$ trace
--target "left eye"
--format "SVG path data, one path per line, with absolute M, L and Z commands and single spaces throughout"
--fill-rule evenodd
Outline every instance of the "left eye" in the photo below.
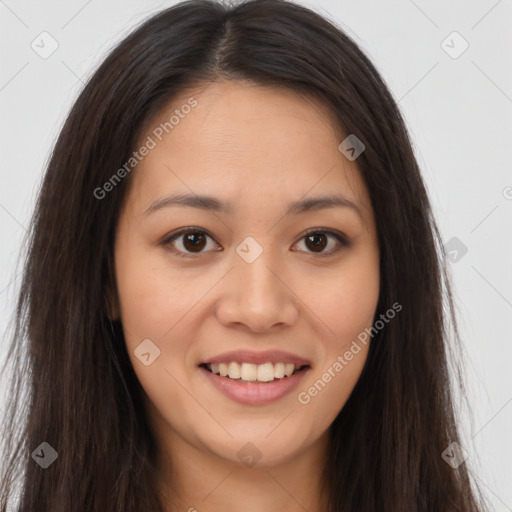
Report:
M 340 248 L 348 245 L 346 238 L 339 233 L 328 230 L 317 229 L 309 232 L 300 239 L 300 242 L 304 241 L 304 243 L 308 249 L 315 254 L 325 255 L 329 255 L 340 250 Z M 324 250 L 325 248 L 329 246 L 329 237 L 332 241 L 330 249 Z
M 222 250 L 209 234 L 201 229 L 190 228 L 180 231 L 165 239 L 161 244 L 165 246 L 171 246 L 172 250 L 180 256 L 185 257 L 192 254 L 198 254 L 212 250 Z M 303 235 L 297 243 L 302 242 L 305 244 L 307 252 L 324 256 L 338 251 L 342 247 L 347 246 L 348 242 L 344 236 L 336 232 L 328 230 L 316 229 Z M 211 242 L 208 248 L 208 238 Z

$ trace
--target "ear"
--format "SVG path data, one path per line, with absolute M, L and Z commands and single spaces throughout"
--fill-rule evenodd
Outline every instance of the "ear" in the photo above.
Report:
M 110 321 L 120 320 L 120 314 L 117 293 L 113 284 L 109 283 L 107 287 L 105 304 L 107 315 Z
M 109 257 L 107 267 L 108 265 L 108 280 L 105 292 L 105 307 L 107 315 L 110 321 L 120 320 L 120 311 L 117 291 L 116 286 L 115 275 L 112 264 L 111 260 Z

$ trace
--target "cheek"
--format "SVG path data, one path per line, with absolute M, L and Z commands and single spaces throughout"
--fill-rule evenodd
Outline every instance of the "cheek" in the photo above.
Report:
M 347 261 L 345 266 L 334 275 L 323 292 L 323 298 L 318 310 L 322 313 L 321 317 L 330 328 L 332 336 L 326 336 L 326 351 L 331 354 L 346 350 L 346 348 L 359 334 L 372 325 L 379 297 L 380 283 L 378 255 L 372 252 L 368 252 L 364 254 L 356 255 Z
M 322 318 L 335 334 L 323 336 L 323 347 L 321 361 L 297 395 L 297 400 L 309 417 L 320 418 L 313 424 L 320 431 L 332 423 L 350 396 L 360 376 L 368 355 L 370 338 L 365 330 L 371 328 L 378 299 L 378 279 L 352 281 L 353 288 L 346 283 L 344 287 L 337 287 L 330 296 L 329 302 L 325 304 Z
M 149 338 L 162 339 L 191 309 L 204 292 L 200 285 L 201 281 L 185 278 L 179 273 L 170 271 L 169 266 L 165 266 L 165 259 L 155 251 L 132 250 L 127 251 L 120 248 L 116 255 L 116 275 L 121 316 L 128 344 L 139 343 L 142 339 Z
M 297 399 L 300 415 L 305 418 L 312 418 L 311 429 L 313 436 L 317 436 L 324 432 L 332 423 L 343 408 L 354 388 L 361 374 L 367 355 L 368 347 L 361 344 L 360 350 L 349 362 L 343 357 L 344 351 L 340 349 L 339 354 L 333 354 L 322 368 L 318 369 L 305 386 L 300 389 L 297 395 Z
M 175 379 L 184 382 L 184 370 L 177 362 L 182 361 L 190 343 L 190 337 L 176 335 L 185 324 L 192 307 L 205 291 L 194 287 L 193 281 L 184 282 L 183 276 L 169 270 L 162 258 L 154 251 L 146 251 L 139 248 L 143 243 L 133 244 L 134 249 L 121 245 L 116 253 L 116 274 L 120 311 L 126 345 L 131 362 L 138 379 L 150 400 L 161 410 L 165 410 L 170 401 L 181 411 L 187 405 L 181 402 L 188 396 L 180 392 L 180 387 Z M 142 354 L 146 353 L 150 354 L 145 363 Z M 164 341 L 172 338 L 172 344 Z
M 324 287 L 321 300 L 316 296 L 318 302 L 316 306 L 321 313 L 320 317 L 330 329 L 330 333 L 322 337 L 323 350 L 322 361 L 301 390 L 302 394 L 297 397 L 299 402 L 312 415 L 322 415 L 324 423 L 333 421 L 349 397 L 360 376 L 366 360 L 371 339 L 368 333 L 372 326 L 379 296 L 380 282 L 379 278 L 378 255 L 374 253 L 366 253 L 347 261 L 345 268 L 337 272 L 326 288 Z

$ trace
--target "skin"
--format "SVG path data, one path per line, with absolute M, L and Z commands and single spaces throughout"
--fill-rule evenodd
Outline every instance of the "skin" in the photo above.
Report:
M 225 511 L 240 503 L 245 511 L 326 511 L 326 494 L 319 476 L 326 458 L 328 429 L 356 385 L 367 356 L 368 346 L 364 346 L 308 404 L 301 404 L 296 396 L 310 387 L 346 352 L 359 333 L 372 325 L 379 294 L 379 250 L 372 205 L 355 161 L 349 161 L 337 148 L 344 137 L 323 105 L 285 88 L 259 86 L 248 82 L 214 82 L 200 88 L 190 89 L 174 99 L 147 123 L 140 143 L 192 96 L 199 102 L 135 168 L 117 227 L 115 247 L 116 315 L 122 320 L 127 347 L 135 372 L 146 394 L 146 405 L 149 422 L 159 446 L 160 490 L 168 510 Z M 311 361 L 311 368 L 297 389 L 269 405 L 242 405 L 227 398 L 208 382 L 197 365 L 209 357 L 236 349 L 289 351 Z M 153 202 L 174 193 L 206 194 L 234 204 L 230 213 L 179 206 L 162 208 L 149 214 L 144 213 Z M 336 207 L 285 215 L 289 202 L 335 192 L 343 195 L 359 208 Z M 189 226 L 202 229 L 211 235 L 196 253 L 188 251 L 189 257 L 179 257 L 179 250 L 186 252 L 184 236 L 163 246 L 165 236 Z M 312 228 L 328 228 L 345 234 L 351 246 L 341 246 L 332 235 L 326 235 L 324 251 L 306 243 L 305 232 Z M 247 236 L 253 237 L 264 250 L 254 262 L 248 263 L 234 251 Z M 161 353 L 149 366 L 143 365 L 133 352 L 144 339 L 151 339 Z M 255 467 L 246 467 L 236 454 L 249 441 L 263 454 Z

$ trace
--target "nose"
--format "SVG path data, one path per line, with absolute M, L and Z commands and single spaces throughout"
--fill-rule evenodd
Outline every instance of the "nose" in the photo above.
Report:
M 234 268 L 228 275 L 228 282 L 217 307 L 216 314 L 220 323 L 227 327 L 242 326 L 253 332 L 262 333 L 294 325 L 298 318 L 298 299 L 294 294 L 282 270 L 282 266 L 277 265 L 275 259 L 271 261 L 263 252 L 253 263 L 248 263 L 235 254 Z

